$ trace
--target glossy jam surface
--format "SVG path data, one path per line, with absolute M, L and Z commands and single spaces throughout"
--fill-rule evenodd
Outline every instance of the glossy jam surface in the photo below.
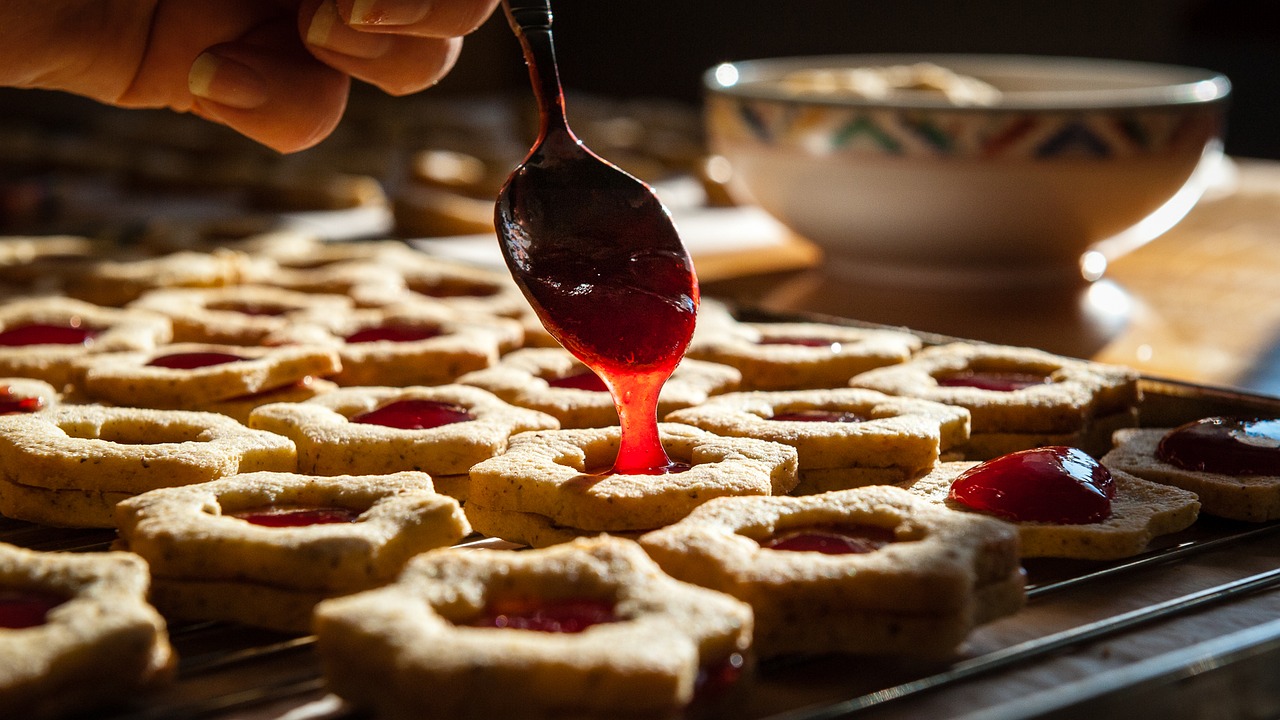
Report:
M 1061 524 L 1085 524 L 1103 521 L 1111 516 L 1111 503 L 1117 491 L 1111 472 L 1082 450 L 1063 446 L 1051 446 L 1012 453 L 979 464 L 962 473 L 953 483 L 949 495 L 950 499 L 974 510 L 1017 522 L 1041 522 Z
M 217 352 L 194 352 L 190 353 L 176 353 L 159 356 L 148 362 L 146 366 L 174 369 L 195 369 L 214 366 L 244 360 L 245 358 L 234 354 Z
M 428 326 L 388 325 L 363 328 L 345 337 L 345 341 L 352 344 L 387 341 L 392 342 L 414 342 L 433 338 L 441 335 L 441 328 Z
M 1010 392 L 1052 382 L 1048 376 L 1032 373 L 992 371 L 966 371 L 937 376 L 935 379 L 940 387 L 969 387 L 991 391 Z
M 893 529 L 868 525 L 818 525 L 807 527 L 789 528 L 761 541 L 761 547 L 772 550 L 802 552 L 814 552 L 833 555 L 846 554 L 863 554 L 873 552 L 896 541 Z
M 617 622 L 620 618 L 616 615 L 613 602 L 589 598 L 545 599 L 528 599 L 510 598 L 493 600 L 481 615 L 470 622 L 470 626 L 525 630 L 554 633 L 578 633 L 592 626 L 606 623 Z
M 0 415 L 20 414 L 36 412 L 46 406 L 43 398 L 38 396 L 32 397 L 17 395 L 8 387 L 0 385 Z
M 333 507 L 270 506 L 236 511 L 228 515 L 259 526 L 272 527 L 299 527 L 323 524 L 355 523 L 361 512 L 349 508 Z
M 821 422 L 834 422 L 853 423 L 865 421 L 867 418 L 856 413 L 833 410 L 810 409 L 789 412 L 777 413 L 771 416 L 769 420 L 780 421 Z
M 765 337 L 758 340 L 756 344 L 763 345 L 785 345 L 818 348 L 829 348 L 834 352 L 838 352 L 842 349 L 840 342 L 825 338 L 803 337 L 791 337 L 779 336 L 777 337 Z
M 1280 476 L 1280 420 L 1273 419 L 1212 417 L 1186 424 L 1171 431 L 1162 438 L 1157 448 L 1157 459 L 1187 470 L 1237 476 Z
M 574 374 L 548 379 L 547 382 L 550 387 L 574 389 L 598 392 L 608 392 L 608 388 L 602 380 L 593 372 L 589 370 L 583 370 Z
M 10 629 L 14 630 L 39 626 L 47 622 L 47 616 L 50 611 L 63 603 L 65 599 L 51 594 L 34 591 L 0 588 L 0 629 Z
M 83 325 L 77 318 L 64 325 L 37 323 L 19 325 L 0 331 L 0 346 L 9 347 L 20 347 L 36 345 L 86 345 L 102 331 Z
M 437 401 L 418 399 L 396 401 L 382 406 L 374 410 L 351 417 L 349 422 L 378 425 L 407 430 L 428 429 L 475 419 L 467 409 L 459 405 Z

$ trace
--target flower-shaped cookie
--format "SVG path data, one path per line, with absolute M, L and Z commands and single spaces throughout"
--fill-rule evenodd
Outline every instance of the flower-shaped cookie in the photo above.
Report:
M 971 438 L 964 452 L 966 458 L 981 460 L 1032 447 L 1048 445 L 1072 445 L 1100 455 L 1110 448 L 1110 435 L 1115 429 L 1136 424 L 1139 398 L 1138 374 L 1132 369 L 1077 360 L 1027 348 L 955 343 L 925 349 L 904 364 L 865 372 L 849 381 L 854 386 L 965 407 L 971 414 Z
M 725 498 L 706 503 L 677 524 L 641 536 L 641 545 L 672 576 L 733 595 L 751 604 L 756 616 L 756 649 L 762 655 L 833 652 L 943 656 L 955 650 L 975 625 L 1016 611 L 1025 601 L 1016 532 L 1009 524 L 989 518 L 946 511 L 892 486 L 874 486 L 802 497 L 766 498 Z
M 797 449 L 800 478 L 795 494 L 807 494 L 867 485 L 901 482 L 931 469 L 941 455 L 968 441 L 969 415 L 965 409 L 921 400 L 888 396 L 874 391 L 853 388 L 813 390 L 733 393 L 712 398 L 703 404 L 666 415 L 666 421 L 697 426 L 720 435 L 757 438 L 791 445 Z
M 618 417 L 611 394 L 601 380 L 588 368 L 562 348 L 527 348 L 507 354 L 493 367 L 469 373 L 459 378 L 457 382 L 483 388 L 513 404 L 545 412 L 557 418 L 564 429 L 618 425 Z M 736 389 L 741 377 L 737 370 L 729 366 L 687 359 L 679 364 L 662 389 L 658 406 L 658 416 L 705 401 L 710 396 Z
M 255 259 L 243 253 L 220 249 L 210 253 L 183 251 L 141 260 L 100 261 L 77 276 L 76 281 L 66 288 L 66 292 L 73 297 L 103 306 L 123 306 L 153 289 L 179 287 L 204 288 L 241 284 L 248 278 L 262 275 L 266 270 L 254 267 L 272 262 L 264 259 Z
M 207 483 L 154 490 L 121 502 L 115 509 L 121 547 L 141 555 L 150 564 L 155 602 L 166 614 L 192 619 L 222 619 L 287 631 L 308 631 L 313 607 L 321 599 L 372 588 L 392 580 L 412 556 L 430 549 L 451 545 L 471 532 L 456 499 L 435 492 L 429 475 L 411 471 L 379 476 L 309 476 L 290 473 L 257 472 L 230 476 Z
M 688 357 L 734 366 L 742 372 L 742 389 L 767 390 L 829 388 L 846 386 L 850 377 L 867 370 L 903 362 L 922 345 L 915 335 L 897 331 L 859 328 L 818 323 L 742 323 L 721 321 L 707 331 L 696 334 L 687 351 Z
M 351 299 L 343 295 L 299 292 L 262 285 L 237 285 L 212 288 L 167 288 L 152 290 L 129 304 L 130 308 L 143 309 L 168 316 L 173 324 L 175 342 L 184 342 L 238 345 L 258 345 L 291 326 L 313 316 L 331 318 L 350 311 L 353 305 Z
M 241 472 L 262 470 L 293 471 L 297 462 L 293 445 L 288 439 L 272 433 L 250 429 L 225 416 L 200 412 L 64 405 L 44 413 L 0 417 L 0 515 L 52 525 L 92 527 L 113 527 L 113 506 L 125 497 L 157 488 L 198 483 Z
M 7 718 L 53 718 L 93 711 L 129 700 L 140 692 L 166 683 L 171 679 L 175 660 L 167 636 L 164 619 L 146 602 L 148 575 L 145 562 L 129 553 L 40 553 L 0 543 L 0 663 L 0 704 Z
M 364 285 L 352 289 L 352 298 L 361 306 L 370 307 L 421 302 L 430 305 L 442 305 L 461 311 L 517 318 L 528 309 L 528 303 L 509 275 L 420 253 L 416 258 L 393 265 L 403 283 L 385 283 L 378 285 Z
M 343 698 L 390 718 L 449 719 L 512 717 L 666 717 L 678 712 L 694 698 L 699 675 L 724 674 L 726 668 L 740 667 L 750 644 L 752 620 L 749 606 L 726 595 L 674 580 L 662 573 L 635 543 L 604 536 L 547 549 L 520 552 L 447 549 L 428 552 L 411 561 L 399 580 L 386 587 L 321 603 L 316 612 L 317 644 L 327 685 Z
M 27 414 L 49 409 L 56 406 L 61 401 L 61 396 L 54 387 L 43 381 L 26 378 L 8 378 L 0 377 L 0 415 Z

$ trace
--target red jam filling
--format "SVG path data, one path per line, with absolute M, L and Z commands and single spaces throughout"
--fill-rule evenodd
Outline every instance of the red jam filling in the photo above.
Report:
M 834 352 L 839 352 L 841 349 L 841 343 L 830 339 L 807 337 L 789 337 L 781 336 L 779 337 L 768 337 L 759 339 L 756 344 L 765 345 L 787 345 L 820 348 L 829 348 Z
M 824 422 L 838 422 L 853 423 L 865 421 L 867 418 L 854 413 L 830 410 L 810 409 L 797 411 L 773 414 L 769 419 L 777 421 Z
M 65 325 L 34 323 L 12 327 L 0 332 L 0 346 L 11 347 L 19 347 L 37 345 L 86 345 L 102 331 L 82 325 L 78 318 L 74 318 Z
M 896 541 L 895 532 L 889 528 L 867 525 L 831 525 L 791 528 L 760 541 L 762 547 L 770 550 L 804 552 L 814 552 L 833 555 L 870 553 Z
M 10 388 L 0 385 L 0 415 L 20 414 L 36 412 L 44 407 L 45 403 L 43 398 L 38 396 L 30 397 L 15 395 Z
M 1048 376 L 1031 373 L 984 371 L 968 370 L 935 377 L 938 385 L 944 387 L 969 387 L 991 391 L 1010 392 L 1052 382 Z
M 392 342 L 409 342 L 425 340 L 441 335 L 441 328 L 428 326 L 388 325 L 363 328 L 345 337 L 345 341 L 352 344 L 387 341 Z
M 65 598 L 41 592 L 6 589 L 0 589 L 0 629 L 21 629 L 39 626 L 47 622 L 47 615 L 54 608 L 65 602 Z
M 526 630 L 555 633 L 577 633 L 595 625 L 620 621 L 611 601 L 583 598 L 567 598 L 554 600 L 534 599 L 499 599 L 491 602 L 482 614 L 467 624 L 474 627 L 483 627 Z
M 270 527 L 298 527 L 323 524 L 351 523 L 356 521 L 361 513 L 348 508 L 330 507 L 271 506 L 245 510 L 229 513 L 230 516 L 235 517 L 255 525 Z
M 547 379 L 548 386 L 556 388 L 564 388 L 598 392 L 608 392 L 608 388 L 600 378 L 592 370 L 586 369 L 571 375 Z
M 446 425 L 473 420 L 474 418 L 466 408 L 455 404 L 429 400 L 411 399 L 393 402 L 368 412 L 351 417 L 350 422 L 378 425 L 407 430 L 429 429 Z
M 951 500 L 977 511 L 1014 521 L 1065 524 L 1085 524 L 1103 521 L 1111 516 L 1111 502 L 1117 493 L 1114 480 L 1107 469 L 1082 450 L 1063 446 L 1052 446 L 1016 452 L 987 461 L 965 471 L 953 482 L 949 495 Z
M 745 659 L 740 653 L 734 653 L 722 661 L 709 664 L 700 667 L 695 681 L 695 700 L 700 701 L 713 699 L 722 695 L 732 687 L 743 675 L 745 668 Z
M 1159 460 L 1187 470 L 1235 476 L 1280 476 L 1280 419 L 1257 419 L 1210 417 L 1186 424 L 1167 433 L 1161 440 L 1155 453 Z
M 146 366 L 174 369 L 194 369 L 219 365 L 237 361 L 245 360 L 246 358 L 229 353 L 213 352 L 193 352 L 191 353 L 176 353 L 159 356 L 148 362 Z

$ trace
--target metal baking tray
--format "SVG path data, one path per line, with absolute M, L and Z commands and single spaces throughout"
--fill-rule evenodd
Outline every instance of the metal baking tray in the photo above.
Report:
M 847 717 L 868 718 L 1232 718 L 1280 716 L 1280 686 L 1275 669 L 1280 648 L 1280 523 L 1248 524 L 1203 517 L 1187 531 L 1160 538 L 1142 555 L 1121 562 L 1027 559 L 1028 606 L 1015 615 L 978 628 L 950 663 L 841 656 L 790 657 L 761 662 L 749 679 L 724 697 L 694 705 L 690 717 L 728 717 L 746 720 L 822 720 Z M 181 660 L 175 685 L 89 717 L 117 720 L 212 718 L 219 720 L 351 720 L 370 717 L 325 693 L 311 637 L 284 635 L 221 622 L 171 623 L 169 635 Z M 1217 413 L 1280 417 L 1280 399 L 1154 378 L 1143 378 L 1142 425 L 1169 426 Z M 81 552 L 107 550 L 115 532 L 60 530 L 0 518 L 0 541 L 35 549 Z M 799 319 L 865 325 L 839 318 L 746 314 L 743 319 Z M 492 542 L 474 537 L 463 544 L 482 548 Z M 953 339 L 922 334 L 927 343 Z

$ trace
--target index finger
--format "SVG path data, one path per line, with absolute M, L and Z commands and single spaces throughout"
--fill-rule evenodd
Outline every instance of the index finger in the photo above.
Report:
M 493 12 L 500 0 L 337 0 L 340 16 L 352 28 L 363 32 L 390 33 L 424 37 L 448 38 L 466 35 L 481 25 Z

